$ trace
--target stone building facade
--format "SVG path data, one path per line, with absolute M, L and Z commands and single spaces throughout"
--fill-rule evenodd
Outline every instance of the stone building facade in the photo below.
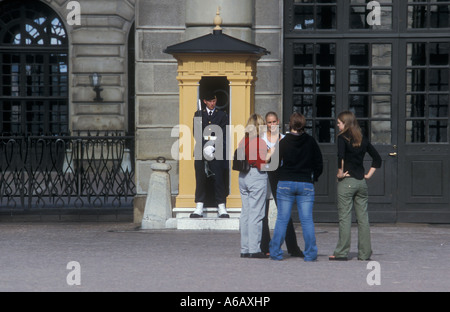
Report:
M 255 106 L 256 112 L 264 113 L 269 110 L 281 111 L 282 99 L 281 93 L 282 69 L 282 30 L 281 23 L 282 1 L 208 1 L 189 0 L 185 1 L 136 1 L 136 38 L 137 43 L 136 62 L 136 109 L 137 113 L 136 132 L 137 146 L 136 150 L 137 184 L 138 197 L 136 201 L 136 206 L 144 199 L 150 172 L 149 167 L 153 160 L 160 156 L 166 157 L 173 168 L 171 172 L 172 192 L 178 194 L 177 162 L 172 160 L 171 149 L 177 138 L 171 135 L 174 126 L 178 124 L 179 91 L 177 79 L 177 62 L 172 56 L 162 52 L 168 46 L 211 33 L 214 26 L 213 22 L 218 5 L 221 9 L 220 14 L 223 20 L 222 28 L 224 33 L 242 40 L 263 46 L 272 53 L 262 58 L 258 63 Z M 163 17 L 160 12 L 168 12 Z M 156 150 L 153 146 L 160 146 Z
M 167 46 L 210 33 L 213 27 L 213 20 L 219 6 L 223 22 L 224 33 L 248 42 L 264 45 L 271 53 L 259 62 L 258 79 L 256 86 L 256 109 L 262 113 L 267 109 L 281 111 L 282 49 L 282 29 L 281 25 L 282 1 L 245 1 L 167 0 L 112 0 L 90 1 L 49 0 L 37 1 L 47 6 L 57 14 L 64 26 L 68 40 L 68 91 L 67 95 L 69 115 L 68 122 L 68 131 L 118 131 L 135 136 L 135 158 L 136 188 L 135 209 L 138 215 L 143 209 L 151 170 L 150 165 L 159 157 L 165 157 L 171 166 L 172 193 L 176 195 L 178 187 L 177 179 L 178 171 L 177 162 L 171 158 L 171 150 L 176 138 L 171 134 L 178 123 L 179 96 L 176 59 L 162 52 Z M 96 95 L 92 87 L 90 76 L 94 73 L 101 75 L 102 102 L 93 101 Z
M 361 120 L 365 132 L 375 143 L 383 155 L 384 166 L 370 186 L 374 219 L 383 222 L 402 221 L 450 222 L 448 218 L 450 174 L 449 71 L 450 65 L 449 4 L 438 1 L 315 1 L 301 2 L 289 0 L 88 0 L 0 0 L 0 36 L 20 42 L 33 53 L 56 51 L 67 59 L 57 77 L 67 77 L 65 91 L 58 95 L 59 105 L 68 111 L 58 116 L 60 128 L 72 133 L 76 131 L 117 131 L 136 137 L 133 155 L 136 185 L 135 218 L 140 218 L 144 208 L 152 163 L 159 157 L 165 157 L 172 168 L 170 172 L 172 193 L 175 197 L 178 192 L 178 165 L 171 152 L 177 139 L 179 119 L 179 87 L 177 79 L 177 61 L 163 50 L 168 46 L 211 33 L 218 6 L 223 20 L 223 33 L 263 47 L 272 52 L 258 60 L 255 88 L 255 112 L 264 114 L 268 111 L 277 111 L 284 122 L 293 111 L 300 111 L 308 117 L 308 130 L 319 142 L 325 157 L 325 173 L 317 187 L 317 214 L 322 221 L 335 221 L 335 153 L 334 138 L 336 134 L 335 119 L 340 110 L 352 109 Z M 4 28 L 8 20 L 28 20 L 26 13 L 9 14 L 13 12 L 32 12 L 42 10 L 55 13 L 59 21 L 52 27 L 66 40 L 64 44 L 50 43 L 41 48 L 36 30 L 41 22 L 37 18 L 20 31 L 29 32 L 32 44 L 28 46 L 25 39 Z M 94 73 L 101 75 L 102 101 L 96 101 L 91 78 Z M 2 132 L 6 131 L 7 119 L 14 111 L 5 104 L 2 108 Z M 0 53 L 9 55 L 14 49 L 14 43 L 0 43 Z M 13 94 L 1 94 L 3 103 L 12 103 Z M 7 87 L 13 90 L 13 74 L 8 72 Z M 2 64 L 11 65 L 8 57 L 2 58 Z M 323 110 L 320 101 L 328 104 L 330 109 Z M 18 10 L 16 5 L 24 5 L 28 10 Z

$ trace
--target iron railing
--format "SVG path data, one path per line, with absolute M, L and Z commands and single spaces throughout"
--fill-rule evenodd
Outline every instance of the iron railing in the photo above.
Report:
M 119 135 L 88 135 L 80 136 L 0 136 L 0 213 L 15 213 L 65 211 L 84 211 L 88 210 L 107 211 L 122 209 L 132 211 L 132 202 L 135 192 L 133 152 L 134 152 L 134 137 Z

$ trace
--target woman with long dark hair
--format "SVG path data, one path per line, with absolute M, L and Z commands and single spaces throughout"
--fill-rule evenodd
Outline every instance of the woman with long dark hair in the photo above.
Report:
M 333 255 L 329 257 L 329 260 L 347 260 L 351 241 L 351 210 L 354 205 L 358 226 L 358 260 L 369 260 L 372 252 L 369 221 L 368 214 L 368 189 L 366 181 L 372 177 L 377 168 L 381 167 L 382 160 L 379 154 L 367 138 L 364 137 L 354 113 L 348 111 L 344 111 L 337 117 L 337 124 L 339 131 L 337 142 L 338 146 L 338 171 L 337 200 L 339 223 L 339 239 Z M 366 174 L 363 163 L 366 152 L 370 155 L 372 159 L 371 167 Z

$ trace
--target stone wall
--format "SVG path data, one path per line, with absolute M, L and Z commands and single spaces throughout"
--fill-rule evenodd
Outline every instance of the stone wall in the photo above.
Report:
M 177 79 L 177 62 L 172 56 L 162 52 L 168 46 L 211 33 L 214 26 L 213 22 L 218 5 L 223 22 L 222 26 L 224 34 L 265 47 L 272 53 L 258 61 L 255 107 L 256 112 L 263 114 L 272 109 L 281 114 L 282 94 L 282 0 L 183 0 L 136 0 L 135 6 L 136 14 L 136 175 L 137 195 L 135 201 L 135 220 L 139 221 L 144 208 L 149 178 L 151 174 L 150 166 L 160 156 L 165 157 L 172 168 L 170 172 L 172 192 L 173 196 L 178 193 L 178 165 L 171 155 L 171 149 L 177 138 L 177 132 L 172 132 L 179 120 L 179 89 Z
M 171 147 L 177 138 L 171 136 L 173 127 L 178 124 L 178 101 L 177 65 L 175 60 L 169 55 L 162 52 L 169 45 L 183 41 L 185 29 L 185 1 L 169 0 L 164 1 L 152 0 L 136 0 L 135 14 L 136 18 L 136 135 L 136 195 L 134 205 L 135 222 L 139 222 L 144 212 L 146 196 L 150 177 L 152 172 L 151 165 L 160 156 L 165 157 L 172 168 L 170 172 L 172 193 L 177 193 L 178 183 L 178 163 L 171 158 Z
M 283 67 L 283 0 L 255 0 L 254 22 L 253 31 L 254 29 L 255 44 L 262 46 L 271 52 L 271 54 L 263 57 L 258 63 L 257 82 L 256 81 L 255 111 L 263 116 L 269 111 L 274 111 L 278 113 L 280 119 L 282 119 Z
M 72 8 L 67 8 L 68 0 L 44 0 L 50 6 L 61 16 L 69 36 L 69 54 L 70 60 L 69 67 L 70 93 L 69 97 L 70 117 L 70 130 L 113 130 L 128 131 L 128 106 L 134 103 L 128 103 L 127 95 L 128 69 L 127 53 L 128 35 L 134 21 L 135 11 L 135 0 L 78 0 L 81 10 L 80 25 L 68 25 L 67 17 Z M 96 95 L 92 88 L 89 76 L 95 72 L 102 75 L 102 91 L 101 96 L 104 100 L 100 103 L 92 101 Z
M 223 20 L 223 33 L 267 48 L 272 53 L 262 58 L 258 64 L 258 80 L 256 84 L 256 112 L 263 114 L 271 109 L 281 113 L 282 63 L 282 0 L 217 0 L 213 1 L 209 0 L 136 0 L 136 145 L 136 182 L 138 194 L 135 201 L 135 211 L 138 219 L 143 210 L 151 170 L 150 166 L 158 156 L 164 156 L 172 167 L 171 174 L 172 195 L 178 194 L 178 165 L 171 155 L 171 149 L 177 138 L 177 133 L 171 131 L 178 123 L 179 90 L 177 80 L 177 61 L 170 55 L 164 54 L 163 50 L 168 46 L 211 33 L 216 10 L 220 6 L 220 14 Z
M 239 39 L 265 47 L 272 53 L 263 57 L 258 63 L 255 106 L 256 112 L 263 114 L 271 109 L 281 113 L 282 63 L 282 0 L 78 0 L 80 11 L 80 25 L 70 25 L 68 17 L 72 9 L 66 5 L 72 0 L 40 0 L 57 12 L 65 24 L 69 40 L 69 97 L 70 131 L 89 130 L 135 132 L 136 138 L 135 153 L 137 197 L 136 205 L 143 208 L 142 198 L 146 195 L 151 172 L 150 165 L 160 156 L 165 157 L 171 166 L 172 195 L 178 194 L 178 165 L 171 155 L 171 149 L 177 138 L 176 126 L 179 122 L 179 89 L 177 79 L 177 62 L 172 56 L 162 52 L 168 46 L 211 33 L 216 10 L 220 7 L 223 32 Z M 135 89 L 129 92 L 136 95 L 134 100 L 128 98 L 129 67 L 128 56 L 128 38 L 135 25 L 134 39 L 135 61 L 134 67 Z M 102 102 L 94 102 L 95 95 L 89 76 L 96 72 L 102 76 Z

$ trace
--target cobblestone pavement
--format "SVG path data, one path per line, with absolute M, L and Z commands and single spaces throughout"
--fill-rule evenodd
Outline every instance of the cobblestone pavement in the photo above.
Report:
M 330 262 L 327 257 L 333 252 L 338 236 L 337 224 L 316 224 L 316 235 L 319 252 L 318 262 L 306 263 L 300 258 L 287 257 L 282 261 L 274 261 L 267 259 L 247 259 L 239 257 L 240 236 L 237 231 L 219 231 L 141 230 L 136 224 L 125 222 L 0 222 L 0 291 L 79 292 L 99 291 L 103 292 L 134 291 L 155 292 L 329 292 L 383 292 L 450 291 L 450 225 L 376 224 L 371 226 L 373 251 L 372 262 L 357 261 L 357 227 L 352 228 L 352 248 L 349 262 Z M 298 224 L 296 228 L 299 244 L 303 247 L 301 228 Z

